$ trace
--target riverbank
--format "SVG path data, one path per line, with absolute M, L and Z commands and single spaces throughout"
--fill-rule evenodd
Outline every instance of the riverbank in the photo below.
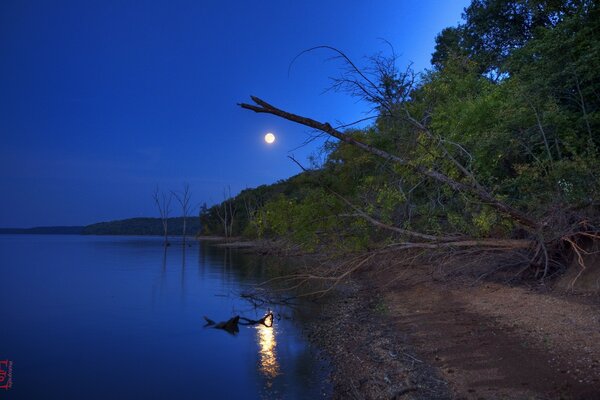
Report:
M 300 246 L 282 240 L 264 239 L 259 239 L 249 240 L 242 237 L 234 237 L 228 238 L 220 236 L 197 236 L 195 240 L 209 242 L 214 246 L 236 249 L 240 249 L 262 255 L 274 255 L 288 257 L 298 255 L 306 256 L 306 253 L 302 250 Z
M 333 294 L 321 305 L 321 316 L 307 327 L 307 336 L 322 349 L 328 357 L 333 367 L 331 378 L 334 399 L 398 399 L 402 398 L 437 399 L 447 399 L 451 398 L 447 385 L 439 376 L 435 368 L 419 359 L 414 348 L 396 332 L 389 322 L 385 304 L 379 296 L 375 296 L 362 278 L 347 283 Z
M 498 399 L 517 398 L 540 399 L 583 399 L 600 398 L 600 309 L 598 297 L 565 295 L 490 282 L 472 285 L 464 281 L 436 281 L 426 277 L 425 271 L 412 270 L 412 277 L 389 286 L 392 277 L 372 269 L 362 273 L 328 299 L 322 307 L 322 315 L 318 323 L 311 326 L 308 334 L 330 357 L 335 369 L 332 375 L 335 399 Z
M 319 315 L 305 327 L 306 335 L 324 352 L 333 368 L 331 376 L 335 399 L 498 399 L 514 398 L 547 399 L 581 399 L 600 398 L 600 298 L 596 295 L 571 295 L 541 287 L 514 286 L 492 281 L 476 281 L 470 276 L 434 278 L 429 267 L 415 266 L 402 270 L 402 277 L 393 269 L 383 268 L 375 261 L 319 301 Z M 260 253 L 267 251 L 277 254 L 275 242 L 246 242 L 232 241 L 229 245 Z

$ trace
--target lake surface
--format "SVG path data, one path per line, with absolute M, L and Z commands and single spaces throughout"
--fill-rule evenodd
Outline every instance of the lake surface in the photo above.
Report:
M 329 397 L 330 389 L 325 381 L 326 371 L 301 333 L 299 313 L 289 308 L 276 308 L 276 314 L 282 316 L 271 329 L 263 326 L 240 326 L 239 334 L 231 335 L 224 331 L 204 327 L 204 315 L 219 322 L 235 315 L 258 319 L 267 312 L 266 307 L 256 309 L 238 294 L 273 273 L 273 261 L 195 242 L 188 249 L 174 243 L 165 253 L 160 238 L 33 235 L 0 235 L 0 359 L 12 360 L 13 387 L 0 397 L 10 399 L 279 399 L 309 399 Z

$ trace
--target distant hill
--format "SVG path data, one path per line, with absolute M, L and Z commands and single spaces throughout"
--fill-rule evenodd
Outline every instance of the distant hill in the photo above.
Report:
M 0 234 L 71 234 L 75 235 L 82 234 L 85 227 L 83 226 L 48 226 L 46 227 L 20 228 L 0 228 Z
M 97 223 L 85 226 L 57 226 L 26 228 L 0 228 L 0 234 L 62 234 L 85 235 L 163 235 L 163 230 L 162 223 L 160 218 L 131 218 L 128 219 Z M 168 226 L 169 236 L 181 236 L 183 225 L 183 217 L 168 218 Z M 192 236 L 196 235 L 200 230 L 200 220 L 195 216 L 193 217 L 188 217 L 187 222 L 186 234 Z
M 92 224 L 84 227 L 81 234 L 88 235 L 163 235 L 163 230 L 162 223 L 160 218 L 132 218 L 128 219 Z M 183 226 L 183 217 L 168 218 L 168 231 L 170 236 L 176 236 L 181 235 Z M 192 236 L 197 234 L 200 229 L 200 223 L 197 217 L 188 217 L 187 222 L 186 234 Z

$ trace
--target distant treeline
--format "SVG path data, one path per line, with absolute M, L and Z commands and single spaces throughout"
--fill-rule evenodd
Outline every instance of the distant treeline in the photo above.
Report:
M 163 230 L 162 223 L 160 218 L 131 218 L 129 219 L 97 223 L 85 226 L 57 226 L 26 228 L 0 228 L 0 234 L 62 234 L 85 235 L 163 235 Z M 168 218 L 168 227 L 170 236 L 181 236 L 183 227 L 183 217 Z M 200 230 L 200 222 L 197 217 L 187 218 L 187 222 L 186 235 L 195 236 Z
M 97 223 L 84 227 L 82 234 L 91 235 L 164 235 L 161 218 L 133 218 L 129 219 Z M 168 218 L 168 232 L 170 236 L 178 236 L 182 234 L 183 224 L 183 217 Z M 195 236 L 200 230 L 200 223 L 198 217 L 187 217 L 186 235 Z

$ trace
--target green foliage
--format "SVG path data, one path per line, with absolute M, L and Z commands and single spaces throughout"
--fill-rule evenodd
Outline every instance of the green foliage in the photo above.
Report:
M 293 199 L 280 195 L 268 202 L 265 206 L 265 226 L 264 233 L 268 236 L 288 237 L 298 243 L 302 244 L 307 248 L 312 249 L 323 241 L 323 238 L 329 238 L 335 234 L 339 222 L 335 212 L 340 209 L 339 201 L 323 189 L 317 188 L 307 192 L 301 202 Z
M 478 214 L 474 215 L 473 219 L 473 223 L 479 234 L 478 236 L 489 236 L 493 228 L 497 222 L 498 216 L 496 212 L 489 207 L 484 207 Z
M 470 193 L 460 192 L 415 173 L 412 164 L 435 171 L 466 185 L 476 182 L 502 201 L 535 218 L 543 217 L 557 210 L 582 206 L 600 198 L 600 133 L 600 16 L 596 2 L 589 0 L 566 1 L 556 0 L 474 0 L 465 12 L 463 25 L 443 30 L 436 40 L 436 50 L 432 59 L 435 68 L 413 82 L 379 57 L 375 58 L 378 96 L 370 98 L 379 114 L 374 124 L 368 128 L 345 131 L 348 136 L 407 160 L 408 165 L 392 164 L 344 142 L 326 144 L 327 157 L 322 167 L 274 184 L 246 190 L 231 200 L 238 211 L 234 225 L 234 233 L 255 237 L 285 237 L 312 249 L 324 244 L 357 251 L 397 240 L 398 234 L 376 227 L 364 218 L 365 214 L 385 224 L 436 234 L 459 233 L 476 237 L 508 237 L 514 234 L 516 223 Z M 204 232 L 219 234 L 220 224 L 216 214 L 218 205 L 201 211 Z
M 478 72 L 497 74 L 504 66 L 507 60 L 512 57 L 514 50 L 526 46 L 543 30 L 551 30 L 573 16 L 578 14 L 585 13 L 590 15 L 597 6 L 595 0 L 473 0 L 463 13 L 464 22 L 456 28 L 446 28 L 436 39 L 436 45 L 432 60 L 435 67 L 444 68 L 447 60 L 453 56 L 465 56 L 477 64 Z

